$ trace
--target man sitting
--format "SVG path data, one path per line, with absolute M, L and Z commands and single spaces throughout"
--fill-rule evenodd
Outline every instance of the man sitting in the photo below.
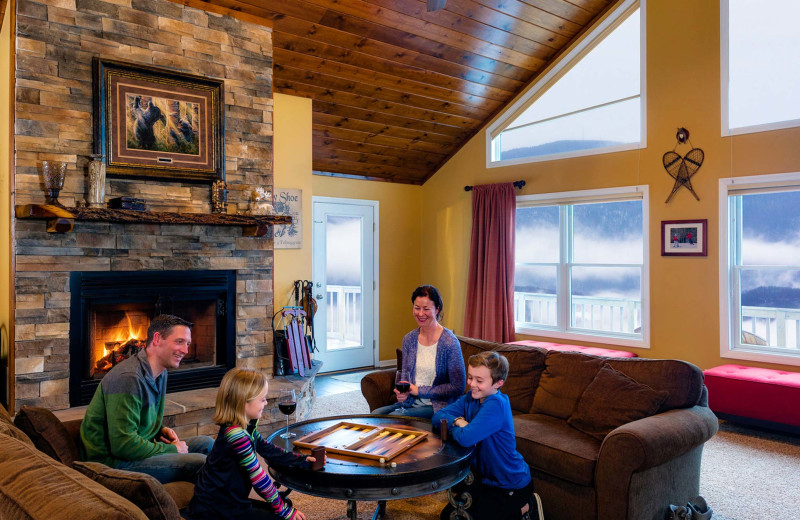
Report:
M 190 323 L 176 316 L 160 315 L 152 320 L 148 329 L 146 347 L 114 367 L 103 377 L 87 409 L 80 432 L 86 460 L 100 462 L 115 468 L 146 473 L 165 483 L 175 481 L 194 481 L 213 444 L 213 439 L 207 436 L 192 437 L 182 442 L 171 428 L 162 426 L 167 382 L 167 368 L 177 368 L 188 351 L 191 340 Z

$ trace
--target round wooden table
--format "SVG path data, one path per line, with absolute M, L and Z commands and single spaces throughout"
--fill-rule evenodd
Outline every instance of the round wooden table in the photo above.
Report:
M 473 448 L 463 447 L 452 441 L 443 443 L 437 433 L 431 431 L 431 421 L 411 417 L 380 415 L 349 415 L 316 419 L 290 425 L 289 430 L 298 436 L 283 440 L 279 435 L 287 431 L 285 427 L 269 435 L 268 441 L 287 450 L 310 454 L 309 450 L 293 446 L 293 441 L 306 435 L 335 425 L 343 421 L 367 425 L 421 430 L 429 433 L 425 440 L 384 463 L 369 459 L 332 453 L 327 453 L 327 463 L 323 469 L 315 471 L 303 468 L 269 465 L 269 472 L 276 482 L 290 489 L 315 496 L 334 499 L 347 500 L 347 514 L 351 520 L 357 520 L 357 501 L 378 501 L 378 506 L 373 518 L 377 519 L 383 517 L 386 501 L 421 496 L 448 489 L 465 478 L 469 474 Z

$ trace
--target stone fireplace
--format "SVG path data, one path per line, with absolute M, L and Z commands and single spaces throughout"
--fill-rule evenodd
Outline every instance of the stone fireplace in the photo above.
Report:
M 70 374 L 69 379 L 70 403 L 75 406 L 89 403 L 99 382 L 108 371 L 121 361 L 136 354 L 144 347 L 150 320 L 158 314 L 173 314 L 192 322 L 192 341 L 187 354 L 177 369 L 172 370 L 168 379 L 168 392 L 216 387 L 226 371 L 235 365 L 235 349 L 225 347 L 235 345 L 235 272 L 228 270 L 212 271 L 70 272 Z
M 58 200 L 69 208 L 86 198 L 88 157 L 93 152 L 92 57 L 134 62 L 224 80 L 225 166 L 230 214 L 246 208 L 252 186 L 272 187 L 272 29 L 164 0 L 132 0 L 128 2 L 65 2 L 55 6 L 27 0 L 16 1 L 15 150 L 12 202 L 17 205 L 45 203 L 40 171 L 43 159 L 67 162 L 66 179 Z M 115 344 L 120 335 L 143 328 L 158 304 L 165 311 L 171 307 L 170 299 L 99 303 L 86 315 L 75 316 L 73 277 L 76 273 L 97 273 L 119 280 L 142 272 L 159 273 L 168 278 L 177 270 L 186 274 L 179 282 L 183 289 L 205 273 L 233 273 L 232 302 L 225 307 L 226 330 L 222 339 L 218 328 L 203 338 L 203 351 L 195 353 L 199 371 L 229 364 L 220 361 L 221 346 L 226 347 L 224 358 L 240 366 L 249 366 L 271 372 L 273 347 L 270 319 L 273 313 L 273 236 L 246 236 L 242 227 L 179 223 L 139 223 L 75 221 L 72 232 L 49 233 L 46 220 L 13 219 L 12 224 L 15 306 L 13 406 L 32 405 L 58 410 L 79 404 L 71 398 L 70 371 L 87 371 L 90 380 L 100 374 L 85 367 L 100 360 L 80 361 L 75 370 L 71 342 L 75 320 L 94 321 L 92 343 Z M 159 178 L 108 177 L 105 198 L 127 196 L 145 199 L 149 212 L 211 213 L 209 185 Z M 210 298 L 207 305 L 184 302 L 201 329 L 220 317 Z

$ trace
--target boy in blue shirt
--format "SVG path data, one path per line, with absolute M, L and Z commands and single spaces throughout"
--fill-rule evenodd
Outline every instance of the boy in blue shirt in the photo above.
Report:
M 468 363 L 467 387 L 471 390 L 455 402 L 437 412 L 432 418 L 433 426 L 439 425 L 442 419 L 446 419 L 449 435 L 462 446 L 477 446 L 473 463 L 474 482 L 464 489 L 461 484 L 456 487 L 459 492 L 468 491 L 472 497 L 472 504 L 466 512 L 475 520 L 516 519 L 543 519 L 539 497 L 534 492 L 529 467 L 517 449 L 511 410 L 508 396 L 498 391 L 508 375 L 508 360 L 497 352 L 485 351 L 470 357 Z M 455 508 L 449 504 L 442 512 L 441 519 L 450 519 Z

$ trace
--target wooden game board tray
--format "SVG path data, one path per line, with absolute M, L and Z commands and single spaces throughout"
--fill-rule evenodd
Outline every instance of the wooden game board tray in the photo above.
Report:
M 294 446 L 310 449 L 319 446 L 324 446 L 327 452 L 335 453 L 357 457 L 388 461 L 425 439 L 429 434 L 424 431 L 390 427 L 383 427 L 360 424 L 346 421 L 342 421 L 324 429 L 310 433 L 294 441 Z

